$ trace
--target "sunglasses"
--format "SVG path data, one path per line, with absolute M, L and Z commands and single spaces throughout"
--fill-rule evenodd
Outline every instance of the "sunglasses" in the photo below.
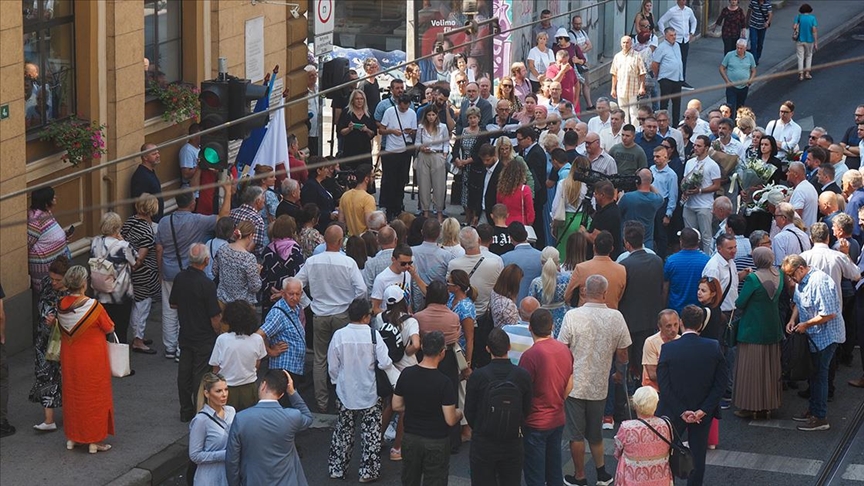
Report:
M 413 265 L 414 262 L 413 261 L 410 261 L 406 262 L 399 262 L 401 267 L 406 267 L 412 265 Z
M 457 81 L 457 84 L 465 84 L 468 82 L 465 80 L 461 80 Z
M 575 131 L 575 129 L 571 127 L 572 128 L 565 128 L 564 130 L 568 132 L 573 131 Z

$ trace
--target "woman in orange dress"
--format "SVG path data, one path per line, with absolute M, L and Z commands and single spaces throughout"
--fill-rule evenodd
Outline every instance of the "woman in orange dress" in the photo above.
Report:
M 106 334 L 114 332 L 114 324 L 101 304 L 97 301 L 86 296 L 88 272 L 86 268 L 77 265 L 69 268 L 64 277 L 64 283 L 70 294 L 59 301 L 57 316 L 61 331 L 61 355 L 62 389 L 64 400 L 64 427 L 69 451 L 79 444 L 89 444 L 90 454 L 109 450 L 112 446 L 102 443 L 109 434 L 114 435 L 114 417 L 110 368 Z

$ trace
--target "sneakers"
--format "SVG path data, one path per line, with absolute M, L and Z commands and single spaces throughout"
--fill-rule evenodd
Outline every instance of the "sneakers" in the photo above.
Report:
M 614 477 L 607 472 L 606 472 L 605 468 L 597 470 L 597 481 L 596 486 L 607 486 L 613 483 Z
M 575 476 L 571 475 L 564 475 L 564 483 L 570 486 L 587 486 L 588 482 L 587 483 L 587 478 L 579 479 L 575 478 Z
M 798 414 L 793 415 L 792 419 L 793 421 L 804 422 L 809 422 L 810 418 L 811 418 L 811 414 L 809 410 L 805 410 L 805 411 Z
M 818 431 L 827 430 L 831 427 L 826 419 L 820 419 L 814 416 L 810 416 L 808 421 L 804 424 L 797 427 L 798 430 L 803 431 Z
M 8 423 L 5 419 L 0 426 L 0 438 L 9 436 L 13 435 L 17 431 L 15 427 Z
M 730 408 L 731 406 L 731 399 L 722 398 L 720 402 L 720 407 L 722 410 L 726 410 Z
M 391 448 L 389 454 L 390 460 L 393 461 L 401 461 L 402 459 L 401 449 Z
M 605 416 L 603 417 L 602 428 L 604 430 L 613 430 L 614 428 L 614 420 L 613 416 Z
M 694 90 L 694 87 L 693 87 L 686 82 L 685 81 L 682 85 L 682 90 L 685 91 L 690 91 Z
M 361 477 L 359 480 L 360 483 L 370 483 L 378 480 L 378 477 Z
M 56 423 L 54 423 L 48 424 L 44 422 L 37 425 L 32 426 L 35 430 L 48 432 L 55 431 L 57 430 L 57 426 Z

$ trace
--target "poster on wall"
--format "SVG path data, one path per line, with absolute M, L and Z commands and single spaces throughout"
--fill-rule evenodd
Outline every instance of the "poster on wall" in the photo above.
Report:
M 490 26 L 482 26 L 477 33 L 469 34 L 462 32 L 444 37 L 443 44 L 447 54 L 441 54 L 418 62 L 421 72 L 421 82 L 426 83 L 441 81 L 451 82 L 451 71 L 457 69 L 458 53 L 466 58 L 465 68 L 471 81 L 483 77 L 492 77 L 495 72 L 493 64 L 493 39 Z M 441 0 L 425 0 L 414 2 L 416 24 L 415 31 L 415 58 L 435 53 L 438 35 L 463 27 L 468 19 L 467 15 L 461 11 L 461 1 Z M 477 5 L 478 12 L 474 18 L 477 22 L 492 18 L 493 8 L 493 0 L 478 0 Z M 452 50 L 446 49 L 463 44 L 468 44 Z

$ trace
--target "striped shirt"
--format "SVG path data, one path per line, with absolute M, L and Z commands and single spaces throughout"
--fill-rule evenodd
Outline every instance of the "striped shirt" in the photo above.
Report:
M 520 320 L 518 324 L 512 325 L 505 325 L 502 328 L 508 336 L 510 340 L 510 349 L 507 353 L 510 360 L 514 365 L 518 365 L 523 353 L 533 346 L 533 339 L 529 330 L 528 323 Z
M 765 24 L 772 9 L 770 0 L 766 0 L 760 4 L 759 0 L 750 0 L 749 11 L 750 18 L 749 27 L 762 30 L 766 28 Z

